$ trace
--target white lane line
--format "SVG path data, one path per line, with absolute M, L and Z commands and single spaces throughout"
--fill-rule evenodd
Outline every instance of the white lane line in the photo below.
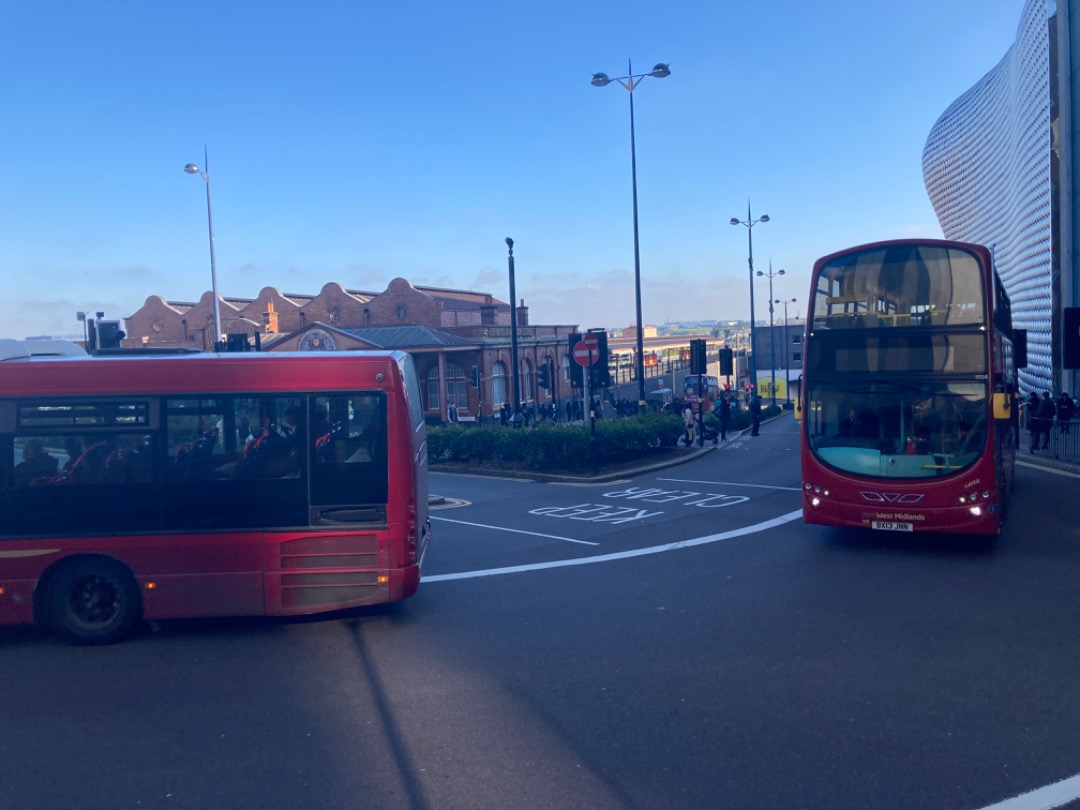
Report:
M 424 583 L 467 579 L 572 566 L 586 565 L 660 553 L 707 544 L 755 533 L 779 526 L 802 517 L 801 509 L 758 524 L 717 534 L 684 540 L 662 545 L 574 559 L 557 560 L 550 562 L 421 577 Z
M 1027 468 L 1039 470 L 1049 473 L 1074 478 L 1080 478 L 1078 474 L 1068 471 L 1022 461 L 1017 461 L 1015 465 Z
M 451 519 L 442 517 L 431 516 L 430 520 L 452 523 L 504 532 L 515 533 L 550 539 L 554 539 L 566 542 L 594 546 L 598 546 L 599 543 L 552 535 L 522 530 Z
M 801 491 L 800 487 L 784 487 L 768 485 L 757 485 L 733 482 L 689 479 L 665 478 L 658 478 L 657 481 L 667 481 L 679 483 L 708 484 L 720 486 L 733 486 L 788 491 Z
M 1051 810 L 1062 806 L 1080 798 L 1080 774 L 983 808 L 980 810 Z

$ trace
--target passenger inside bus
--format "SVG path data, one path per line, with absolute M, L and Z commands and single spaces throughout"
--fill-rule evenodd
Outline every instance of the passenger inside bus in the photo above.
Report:
M 58 460 L 50 455 L 46 449 L 41 439 L 31 438 L 26 441 L 22 451 L 23 461 L 14 467 L 14 479 L 17 486 L 29 486 L 36 481 L 50 478 L 57 473 L 58 465 Z
M 849 410 L 848 416 L 841 421 L 838 428 L 838 435 L 856 438 L 876 438 L 878 434 L 878 424 L 876 416 L 872 412 L 866 411 L 860 412 L 854 407 Z

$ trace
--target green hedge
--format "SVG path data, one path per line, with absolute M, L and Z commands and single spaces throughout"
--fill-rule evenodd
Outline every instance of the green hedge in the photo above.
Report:
M 685 431 L 681 415 L 662 413 L 650 413 L 627 418 L 597 419 L 595 441 L 591 438 L 588 424 L 556 424 L 541 422 L 527 428 L 511 428 L 494 425 L 481 427 L 461 424 L 428 428 L 429 460 L 431 465 L 460 465 L 535 472 L 566 473 L 588 473 L 606 466 L 648 461 L 670 455 Z M 750 428 L 751 420 L 748 411 L 738 410 L 731 413 L 728 433 Z M 763 408 L 763 420 L 781 413 L 780 406 Z M 705 423 L 718 431 L 719 419 L 708 413 Z
M 595 441 L 591 438 L 589 425 L 540 423 L 529 428 L 483 427 L 454 425 L 428 429 L 429 458 L 431 465 L 472 465 L 545 472 L 588 472 L 606 465 L 648 460 L 669 453 L 683 433 L 682 419 L 678 415 L 653 413 L 629 418 L 597 420 Z

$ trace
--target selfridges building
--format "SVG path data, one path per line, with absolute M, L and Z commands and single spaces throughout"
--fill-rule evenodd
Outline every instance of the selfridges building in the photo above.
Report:
M 925 186 L 946 238 L 979 243 L 992 248 L 999 274 L 1012 301 L 1014 326 L 1028 329 L 1029 366 L 1020 372 L 1021 390 L 1060 390 L 1060 357 L 1054 353 L 1055 336 L 1054 321 L 1060 309 L 1060 249 L 1054 242 L 1055 192 L 1052 132 L 1057 131 L 1056 105 L 1052 105 L 1052 40 L 1055 36 L 1054 4 L 1045 0 L 1026 0 L 1014 44 L 996 66 L 945 110 L 932 128 L 922 154 Z

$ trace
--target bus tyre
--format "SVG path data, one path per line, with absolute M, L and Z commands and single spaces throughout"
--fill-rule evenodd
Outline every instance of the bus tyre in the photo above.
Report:
M 117 563 L 103 559 L 87 559 L 68 564 L 52 578 L 46 598 L 46 619 L 51 629 L 69 643 L 81 645 L 110 644 L 126 636 L 141 615 L 140 596 L 132 574 Z

